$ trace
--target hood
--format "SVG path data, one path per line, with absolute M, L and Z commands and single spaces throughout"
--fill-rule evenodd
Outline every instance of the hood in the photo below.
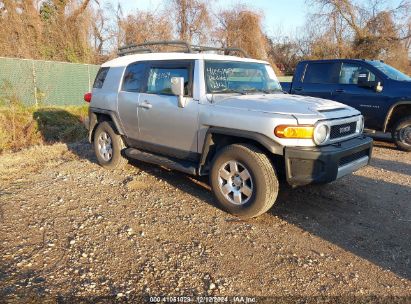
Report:
M 346 116 L 347 114 L 343 113 L 344 110 L 352 115 L 360 114 L 359 112 L 348 106 L 331 100 L 305 96 L 282 94 L 250 95 L 231 96 L 221 95 L 214 95 L 214 102 L 216 106 L 230 109 L 234 109 L 263 112 L 267 113 L 292 115 L 298 118 L 298 116 L 321 116 L 325 118 L 334 118 Z M 336 117 L 330 117 L 329 113 L 333 112 L 339 113 Z

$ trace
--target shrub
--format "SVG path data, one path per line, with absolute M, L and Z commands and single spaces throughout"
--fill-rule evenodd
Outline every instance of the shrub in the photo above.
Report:
M 19 105 L 0 106 L 0 153 L 7 151 L 14 151 L 34 145 L 60 142 L 69 143 L 79 141 L 87 137 L 87 131 L 83 123 L 84 119 L 87 115 L 87 106 L 52 107 L 40 108 L 25 107 L 19 104 Z

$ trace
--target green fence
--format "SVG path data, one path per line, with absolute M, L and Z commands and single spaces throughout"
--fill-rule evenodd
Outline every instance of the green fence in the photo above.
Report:
M 81 64 L 36 60 L 31 60 L 0 57 L 0 99 L 10 97 L 11 95 L 15 96 L 26 105 L 79 105 L 83 104 L 83 97 L 84 93 L 90 91 L 99 67 L 98 65 Z M 291 81 L 292 77 L 279 77 L 280 81 Z
M 90 91 L 99 67 L 98 65 L 80 64 L 35 60 L 30 60 L 0 57 L 0 97 L 4 98 L 11 95 L 15 96 L 26 105 L 78 105 L 84 103 L 83 98 L 84 93 Z

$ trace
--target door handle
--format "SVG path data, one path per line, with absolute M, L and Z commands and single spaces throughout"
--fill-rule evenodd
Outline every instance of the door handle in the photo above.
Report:
M 299 88 L 294 88 L 295 91 L 303 91 L 303 88 L 301 87 L 297 87 Z
M 346 91 L 343 89 L 337 89 L 336 88 L 335 93 L 343 93 Z
M 144 102 L 138 105 L 138 107 L 146 109 L 150 109 L 152 108 L 152 104 L 150 104 L 146 99 Z

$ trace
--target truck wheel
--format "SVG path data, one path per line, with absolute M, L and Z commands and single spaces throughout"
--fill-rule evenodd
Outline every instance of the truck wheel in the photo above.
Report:
M 117 130 L 112 123 L 113 122 L 105 121 L 98 125 L 96 130 L 94 134 L 94 148 L 97 159 L 100 165 L 105 168 L 110 169 L 120 169 L 125 166 L 129 161 L 122 155 L 122 151 L 125 147 L 122 137 L 113 130 Z
M 392 134 L 392 137 L 396 144 L 399 149 L 406 151 L 411 151 L 411 116 L 408 116 L 398 121 L 394 126 Z
M 268 211 L 275 202 L 278 194 L 279 185 L 275 170 L 270 160 L 261 150 L 254 146 L 249 144 L 235 144 L 224 147 L 220 150 L 213 160 L 210 177 L 210 182 L 215 196 L 219 203 L 221 208 L 232 214 L 244 219 L 256 217 Z

